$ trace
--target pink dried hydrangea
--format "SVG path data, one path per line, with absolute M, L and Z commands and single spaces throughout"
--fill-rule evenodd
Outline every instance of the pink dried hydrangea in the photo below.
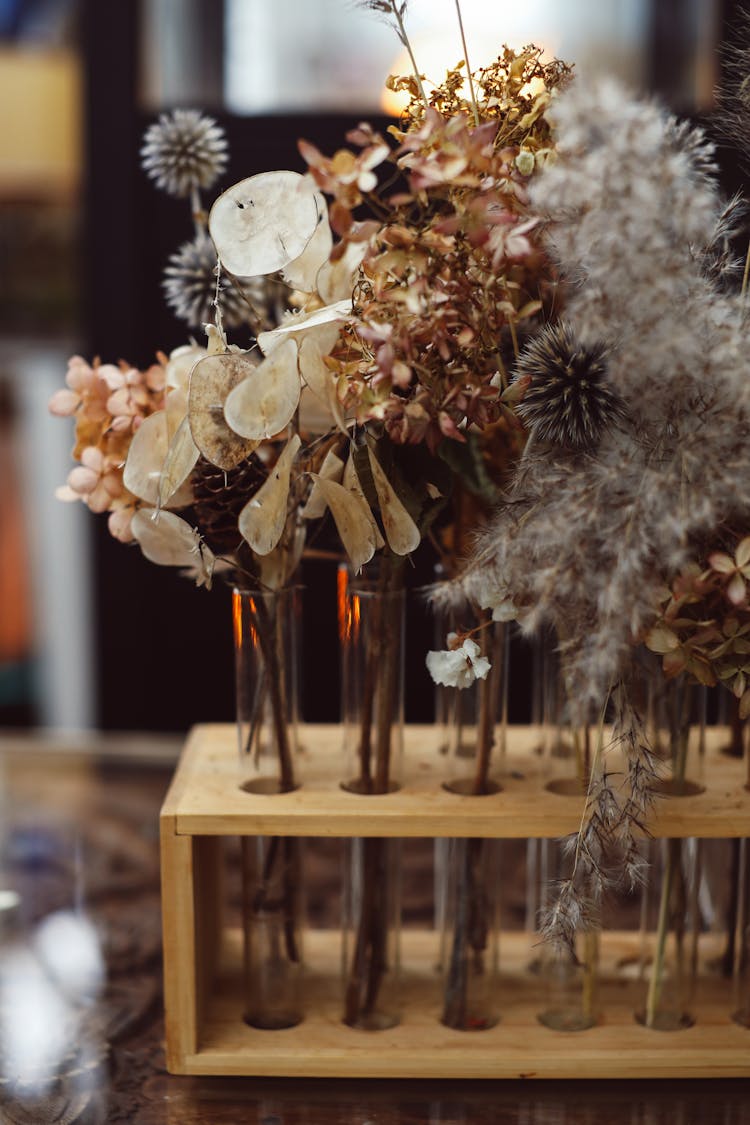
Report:
M 65 388 L 58 390 L 50 399 L 49 410 L 55 416 L 74 417 L 76 424 L 73 457 L 78 463 L 71 471 L 64 486 L 57 490 L 58 499 L 81 500 L 95 513 L 110 512 L 109 528 L 114 537 L 126 542 L 132 539 L 130 525 L 137 501 L 123 485 L 123 469 L 132 437 L 145 418 L 164 407 L 166 379 L 166 361 L 164 357 L 143 372 L 127 364 L 90 364 L 77 354 L 69 360 Z

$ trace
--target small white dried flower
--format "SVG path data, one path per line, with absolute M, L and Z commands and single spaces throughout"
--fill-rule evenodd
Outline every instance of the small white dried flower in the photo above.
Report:
M 141 164 L 148 176 L 154 180 L 157 187 L 178 198 L 185 198 L 198 189 L 209 189 L 227 167 L 227 143 L 223 129 L 211 118 L 191 109 L 177 109 L 169 113 L 165 113 L 145 131 L 141 152 Z
M 449 650 L 429 651 L 426 657 L 426 665 L 434 682 L 446 686 L 462 689 L 470 687 L 476 679 L 484 679 L 490 671 L 491 663 L 486 657 L 480 655 L 480 646 L 468 637 L 464 638 L 462 642 L 456 633 L 449 633 L 447 638 Z

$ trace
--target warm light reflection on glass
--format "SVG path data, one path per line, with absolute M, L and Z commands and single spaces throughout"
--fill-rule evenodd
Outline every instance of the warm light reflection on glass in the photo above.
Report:
M 257 608 L 255 600 L 251 597 L 248 598 L 249 636 L 250 642 L 254 648 L 258 646 L 259 637 L 254 623 L 257 619 Z
M 337 611 L 339 631 L 339 637 L 341 641 L 347 640 L 349 636 L 348 605 L 347 593 L 348 587 L 348 572 L 345 564 L 338 567 L 337 576 Z
M 254 599 L 246 594 L 239 590 L 233 590 L 232 599 L 232 615 L 234 642 L 235 648 L 238 652 L 242 650 L 244 630 L 244 624 L 243 599 L 247 598 L 247 615 L 248 639 L 250 644 L 254 647 L 258 644 L 258 636 L 254 624 L 257 612 L 257 607 Z
M 348 568 L 342 564 L 337 571 L 337 602 L 339 637 L 342 642 L 349 642 L 358 638 L 361 618 L 360 595 L 349 593 L 349 581 Z
M 237 590 L 233 590 L 232 597 L 232 614 L 234 641 L 235 647 L 238 652 L 241 649 L 243 636 L 242 613 L 242 594 Z

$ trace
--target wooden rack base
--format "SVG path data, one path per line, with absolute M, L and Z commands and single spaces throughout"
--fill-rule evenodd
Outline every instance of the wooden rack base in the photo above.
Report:
M 634 1007 L 643 990 L 635 988 L 631 973 L 638 944 L 636 934 L 609 935 L 603 944 L 600 1008 L 606 1014 L 597 1026 L 582 1032 L 557 1032 L 541 1025 L 536 1017 L 544 1002 L 541 982 L 527 968 L 534 955 L 531 936 L 517 933 L 501 935 L 502 972 L 498 988 L 499 1024 L 482 1032 L 460 1032 L 441 1025 L 436 971 L 436 940 L 433 934 L 406 931 L 402 937 L 403 1022 L 386 1032 L 353 1031 L 341 1022 L 340 950 L 338 933 L 312 930 L 305 935 L 307 1017 L 299 1026 L 279 1032 L 254 1030 L 242 1022 L 240 932 L 229 933 L 216 985 L 202 1025 L 197 1051 L 183 1060 L 183 1073 L 201 1074 L 332 1077 L 575 1078 L 711 1076 L 735 1077 L 750 1075 L 750 1031 L 729 1020 L 729 983 L 716 977 L 705 977 L 696 1005 L 701 1015 L 693 1027 L 673 1032 L 652 1031 L 634 1021 Z
M 557 836 L 576 829 L 581 810 L 581 797 L 563 797 L 545 791 L 538 757 L 533 754 L 533 731 L 512 729 L 504 792 L 479 799 L 444 792 L 430 767 L 430 729 L 410 728 L 406 745 L 410 766 L 401 792 L 380 797 L 363 797 L 340 790 L 337 728 L 304 728 L 312 767 L 305 785 L 295 793 L 267 798 L 239 791 L 234 727 L 197 727 L 191 735 L 161 813 L 167 1060 L 172 1073 L 214 1075 L 384 1077 L 562 1078 L 750 1076 L 750 1030 L 731 1022 L 730 983 L 707 970 L 699 979 L 694 1026 L 671 1033 L 639 1026 L 633 1014 L 643 990 L 635 985 L 633 965 L 638 946 L 638 934 L 603 934 L 598 1026 L 582 1032 L 557 1032 L 540 1025 L 536 1017 L 543 1004 L 542 982 L 527 969 L 534 955 L 532 935 L 504 933 L 501 937 L 498 1007 L 502 1019 L 494 1029 L 477 1032 L 452 1031 L 439 1023 L 436 934 L 405 932 L 402 940 L 403 1020 L 392 1030 L 370 1033 L 349 1029 L 340 1020 L 339 933 L 310 930 L 305 936 L 306 1017 L 297 1028 L 261 1032 L 243 1023 L 240 934 L 224 927 L 222 916 L 222 836 L 250 835 Z M 663 802 L 655 829 L 659 835 L 750 836 L 750 800 L 740 762 L 718 755 L 723 736 L 716 732 L 702 794 Z M 719 953 L 714 935 L 703 935 L 700 958 L 706 962 Z

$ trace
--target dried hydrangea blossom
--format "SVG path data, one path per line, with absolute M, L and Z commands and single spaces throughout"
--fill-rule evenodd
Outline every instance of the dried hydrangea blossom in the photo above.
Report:
M 119 366 L 95 363 L 90 365 L 78 355 L 69 360 L 66 379 L 69 388 L 55 392 L 48 407 L 54 415 L 75 417 L 75 444 L 72 455 L 79 464 L 70 472 L 66 485 L 57 491 L 58 498 L 69 500 L 80 499 L 94 512 L 118 513 L 110 522 L 110 528 L 117 539 L 130 540 L 130 519 L 136 507 L 136 498 L 130 494 L 123 482 L 123 468 L 133 436 L 144 420 L 163 408 L 166 391 L 166 357 L 143 372 L 123 363 Z
M 553 145 L 545 113 L 554 89 L 564 83 L 570 71 L 561 64 L 542 66 L 535 48 L 517 54 L 507 49 L 494 65 L 476 74 L 478 128 L 456 91 L 463 79 L 457 70 L 431 96 L 427 108 L 417 95 L 406 114 L 404 130 L 391 129 L 400 145 L 390 158 L 405 181 L 402 189 L 388 196 L 384 190 L 375 191 L 371 169 L 382 163 L 388 151 L 381 137 L 363 125 L 346 138 L 361 151 L 356 155 L 342 150 L 329 160 L 306 142 L 299 146 L 319 187 L 335 198 L 330 210 L 331 224 L 340 239 L 333 256 L 344 254 L 353 241 L 367 245 L 354 292 L 355 319 L 343 330 L 329 360 L 343 405 L 360 423 L 381 422 L 389 438 L 397 444 L 425 442 L 434 453 L 445 437 L 463 443 L 467 427 L 482 429 L 497 421 L 502 411 L 496 384 L 505 382 L 505 362 L 512 353 L 521 327 L 540 312 L 550 269 L 539 247 L 538 221 L 529 204 L 528 185 Z M 370 203 L 377 220 L 355 220 L 351 211 L 363 201 Z
M 704 569 L 694 563 L 684 568 L 674 579 L 662 600 L 660 617 L 644 638 L 647 648 L 661 656 L 664 675 L 669 679 L 686 672 L 694 681 L 711 686 L 722 682 L 739 701 L 739 713 L 742 720 L 750 716 L 750 602 L 747 585 L 750 580 L 750 537 L 744 536 L 731 547 L 732 554 L 722 551 L 711 551 Z

